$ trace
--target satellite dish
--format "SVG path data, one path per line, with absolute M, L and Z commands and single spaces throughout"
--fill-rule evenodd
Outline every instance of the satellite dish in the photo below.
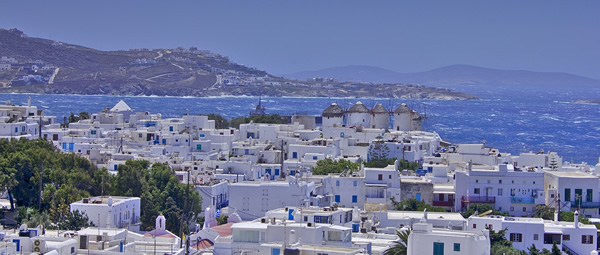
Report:
M 21 224 L 19 228 L 20 231 L 24 231 L 28 229 L 28 228 L 27 224 Z

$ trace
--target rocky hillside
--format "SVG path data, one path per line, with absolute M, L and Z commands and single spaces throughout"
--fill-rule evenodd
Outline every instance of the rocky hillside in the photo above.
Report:
M 324 80 L 296 81 L 270 75 L 263 71 L 233 63 L 227 57 L 207 51 L 194 48 L 158 49 L 135 49 L 119 51 L 103 51 L 51 40 L 30 37 L 16 29 L 0 29 L 0 56 L 3 56 L 2 63 L 12 63 L 9 70 L 0 71 L 0 93 L 96 94 L 119 95 L 200 96 L 242 95 L 340 97 L 382 97 L 460 99 L 477 99 L 474 96 L 449 90 L 425 87 L 417 85 L 391 84 L 377 84 L 357 82 L 341 82 L 333 80 Z

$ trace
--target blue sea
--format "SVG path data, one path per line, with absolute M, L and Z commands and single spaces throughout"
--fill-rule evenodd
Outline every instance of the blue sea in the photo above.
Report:
M 526 151 L 536 152 L 540 150 L 558 152 L 565 160 L 577 163 L 584 162 L 596 164 L 600 155 L 600 105 L 588 104 L 571 104 L 571 100 L 600 98 L 600 88 L 544 88 L 540 87 L 524 88 L 497 88 L 470 86 L 472 87 L 456 87 L 457 90 L 473 94 L 483 99 L 474 101 L 428 100 L 410 100 L 379 98 L 280 98 L 270 97 L 261 99 L 269 114 L 287 114 L 300 113 L 318 115 L 333 102 L 348 107 L 360 100 L 369 107 L 379 102 L 389 109 L 405 103 L 429 117 L 424 123 L 424 130 L 437 132 L 446 140 L 453 143 L 480 143 L 485 140 L 486 145 L 514 154 Z M 32 98 L 32 104 L 44 109 L 46 115 L 56 115 L 59 121 L 72 112 L 98 112 L 123 100 L 135 111 L 146 111 L 154 113 L 161 113 L 163 117 L 176 117 L 186 114 L 201 114 L 216 113 L 228 118 L 247 115 L 258 103 L 258 97 L 208 97 L 204 98 L 186 97 L 137 97 L 21 94 L 0 94 L 0 102 L 10 101 L 15 104 L 26 104 L 28 95 Z

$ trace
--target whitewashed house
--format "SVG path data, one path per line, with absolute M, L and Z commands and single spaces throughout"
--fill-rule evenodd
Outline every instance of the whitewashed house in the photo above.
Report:
M 133 231 L 139 231 L 141 210 L 140 203 L 140 198 L 134 197 L 97 197 L 85 198 L 79 201 L 70 204 L 70 212 L 77 211 L 88 216 L 89 222 L 96 226 L 110 228 L 127 228 Z

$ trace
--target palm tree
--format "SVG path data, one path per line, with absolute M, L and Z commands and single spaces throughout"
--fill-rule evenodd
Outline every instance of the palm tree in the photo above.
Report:
M 402 231 L 396 231 L 396 235 L 398 236 L 400 240 L 396 241 L 394 241 L 394 246 L 391 247 L 384 252 L 384 255 L 405 255 L 407 254 L 407 250 L 408 238 L 411 232 L 411 230 L 410 229 L 406 229 Z

